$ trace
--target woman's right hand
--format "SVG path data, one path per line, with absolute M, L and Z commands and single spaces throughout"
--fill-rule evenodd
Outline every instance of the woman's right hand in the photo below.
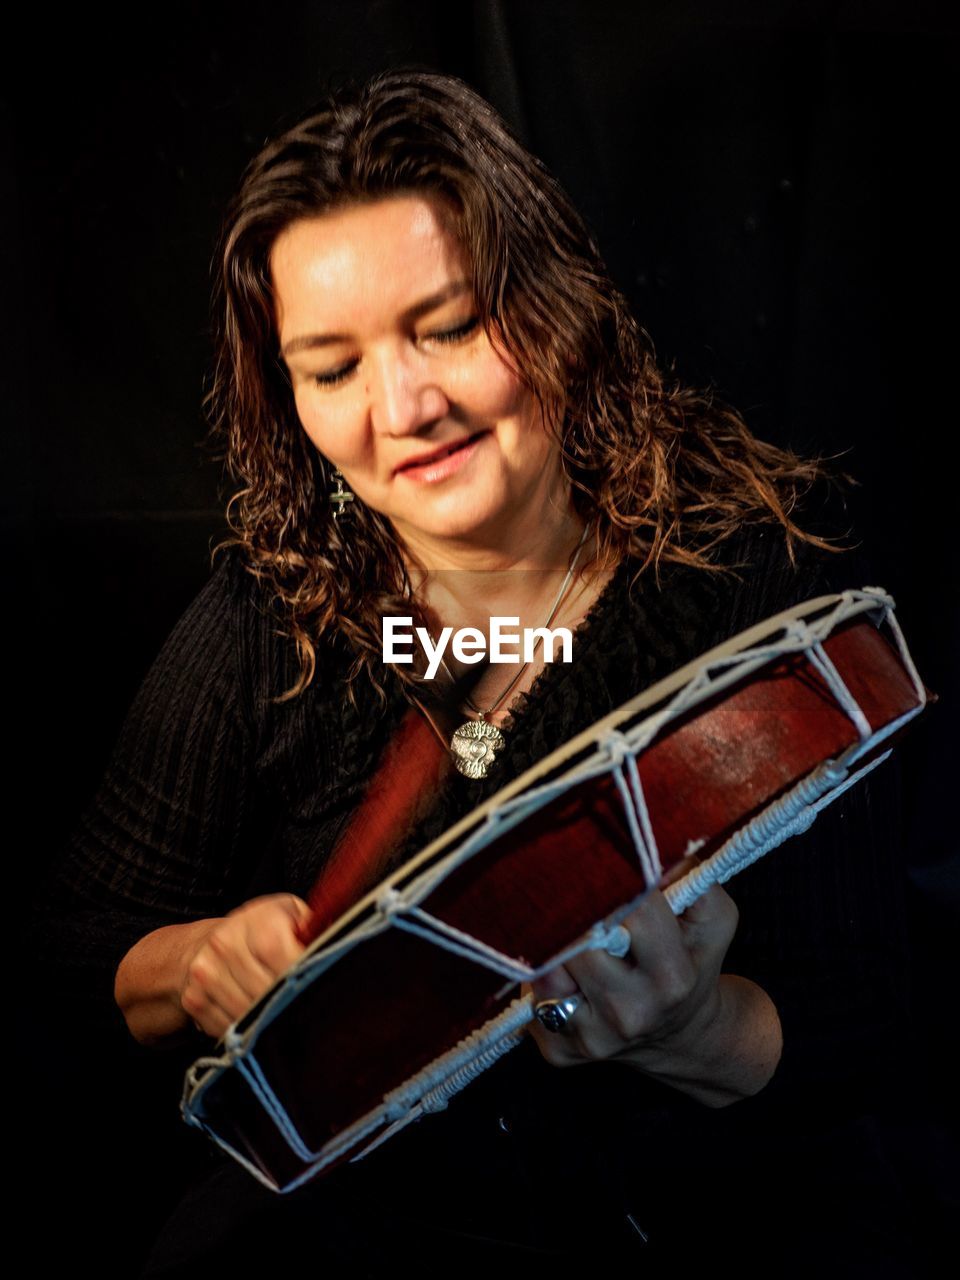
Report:
M 227 916 L 162 927 L 144 936 L 128 951 L 118 966 L 114 987 L 115 998 L 130 1031 L 140 1043 L 158 1045 L 179 1040 L 192 1026 L 218 1039 L 232 1022 L 243 1015 L 304 952 L 299 930 L 312 916 L 306 901 L 288 892 L 255 898 L 230 912 Z
M 209 921 L 210 928 L 185 955 L 180 1000 L 183 1011 L 198 1029 L 215 1038 L 221 1037 L 228 1027 L 246 1012 L 305 951 L 298 930 L 313 914 L 307 903 L 293 894 L 281 893 L 254 899 L 233 910 L 225 917 Z

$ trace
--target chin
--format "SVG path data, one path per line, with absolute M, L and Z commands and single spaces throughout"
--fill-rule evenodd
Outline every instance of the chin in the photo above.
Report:
M 461 541 L 470 540 L 472 536 L 480 537 L 486 529 L 491 528 L 495 522 L 493 518 L 486 520 L 471 519 L 467 516 L 431 521 L 420 516 L 416 523 L 408 522 L 409 526 L 418 532 L 433 538 Z
M 420 533 L 436 538 L 464 539 L 473 534 L 481 535 L 485 530 L 495 527 L 505 510 L 505 504 L 486 501 L 469 501 L 466 494 L 458 501 L 444 502 L 431 511 L 431 504 L 425 502 L 414 512 L 404 512 L 399 517 L 404 524 Z

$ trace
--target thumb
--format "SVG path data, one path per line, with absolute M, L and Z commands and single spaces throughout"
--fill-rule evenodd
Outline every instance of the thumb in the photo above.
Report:
M 294 894 L 286 894 L 281 896 L 281 901 L 288 910 L 293 918 L 298 920 L 309 919 L 313 914 L 312 910 L 306 901 Z
M 306 901 L 294 894 L 283 895 L 281 904 L 290 916 L 294 924 L 296 933 L 300 942 L 306 945 L 309 940 L 309 929 L 314 916 L 313 910 Z

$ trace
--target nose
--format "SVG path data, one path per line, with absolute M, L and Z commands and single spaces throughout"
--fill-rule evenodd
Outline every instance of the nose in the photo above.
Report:
M 368 384 L 371 424 L 377 434 L 395 436 L 415 435 L 449 412 L 449 403 L 424 357 L 414 349 L 386 351 L 368 363 Z

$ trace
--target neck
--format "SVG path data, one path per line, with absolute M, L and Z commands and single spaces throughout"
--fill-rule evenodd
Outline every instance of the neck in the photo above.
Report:
M 423 601 L 442 616 L 475 614 L 479 603 L 485 615 L 527 613 L 552 591 L 566 572 L 585 532 L 585 522 L 570 509 L 546 520 L 536 511 L 522 522 L 525 527 L 493 531 L 488 538 L 429 540 L 414 531 L 404 539 L 412 585 Z M 592 560 L 592 546 L 588 538 L 578 556 L 578 573 Z

